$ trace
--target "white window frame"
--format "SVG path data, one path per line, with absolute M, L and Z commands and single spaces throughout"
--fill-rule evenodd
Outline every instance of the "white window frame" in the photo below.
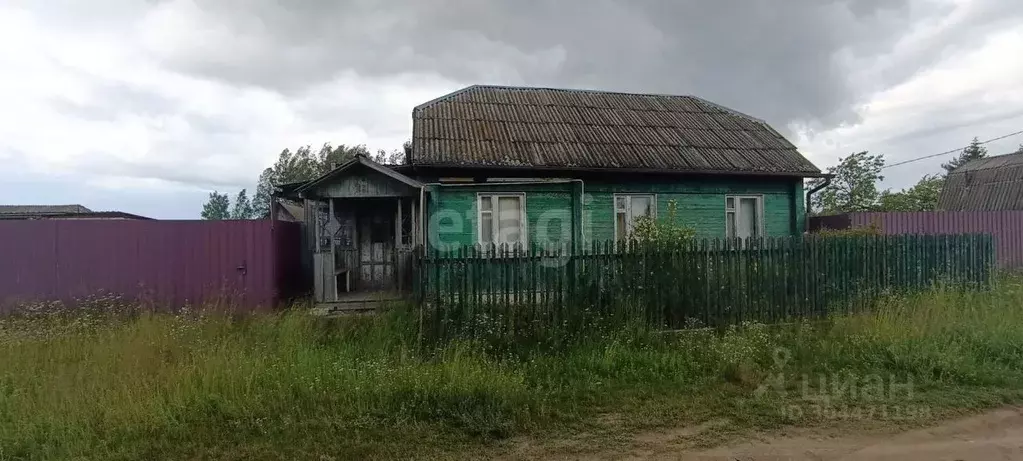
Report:
M 630 235 L 632 231 L 632 224 L 634 220 L 632 205 L 632 197 L 645 197 L 651 199 L 651 218 L 656 220 L 657 214 L 657 194 L 647 193 L 614 193 L 612 199 L 612 224 L 614 231 L 614 239 L 616 242 Z M 625 198 L 626 228 L 627 236 L 618 236 L 617 218 L 619 211 L 617 204 L 619 198 Z
M 492 244 L 499 245 L 504 244 L 497 241 L 500 231 L 499 219 L 493 220 L 493 214 L 498 208 L 498 202 L 499 198 L 514 197 L 520 199 L 520 215 L 519 219 L 520 227 L 520 241 L 518 244 L 523 248 L 527 247 L 528 237 L 528 222 L 526 218 L 526 201 L 524 192 L 504 192 L 500 193 L 482 192 L 478 192 L 476 198 L 477 220 L 476 219 L 477 235 L 477 243 L 481 245 L 488 245 Z M 490 243 L 484 243 L 482 239 L 482 218 L 484 213 L 491 213 L 492 224 L 491 229 L 492 234 Z M 484 199 L 491 199 L 491 211 L 484 211 L 481 204 Z
M 725 195 L 725 224 L 724 222 L 726 238 L 737 238 L 737 229 L 733 225 L 733 232 L 735 235 L 728 235 L 728 218 L 730 213 L 734 213 L 736 226 L 740 221 L 739 217 L 740 209 L 738 206 L 740 199 L 755 199 L 755 209 L 758 216 L 756 230 L 757 234 L 752 238 L 757 238 L 764 237 L 764 199 L 763 195 L 755 194 L 735 194 L 735 195 Z M 730 198 L 732 201 L 732 207 L 728 205 Z

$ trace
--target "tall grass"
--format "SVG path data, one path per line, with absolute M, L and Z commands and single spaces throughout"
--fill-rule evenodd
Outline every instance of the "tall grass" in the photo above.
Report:
M 672 334 L 653 334 L 624 329 L 578 340 L 560 349 L 501 347 L 479 342 L 457 342 L 424 351 L 417 340 L 417 318 L 400 309 L 374 317 L 322 319 L 297 311 L 253 315 L 122 313 L 60 314 L 33 313 L 0 318 L 0 459 L 138 459 L 142 458 L 265 459 L 342 459 L 355 457 L 432 456 L 439 452 L 487 447 L 487 441 L 517 434 L 561 434 L 578 425 L 592 425 L 596 415 L 614 413 L 624 425 L 659 425 L 723 417 L 739 428 L 814 423 L 812 416 L 797 418 L 778 409 L 802 398 L 797 392 L 762 394 L 762 384 L 783 375 L 783 387 L 795 390 L 801 375 L 874 374 L 913 380 L 912 402 L 939 410 L 982 407 L 1019 399 L 1023 388 L 1023 287 L 1019 279 L 1006 279 L 987 292 L 937 290 L 909 297 L 886 299 L 874 312 L 831 318 L 823 322 L 778 326 L 747 324 L 723 331 L 695 330 Z M 779 350 L 785 351 L 786 363 L 778 364 Z M 863 404 L 849 395 L 848 404 Z

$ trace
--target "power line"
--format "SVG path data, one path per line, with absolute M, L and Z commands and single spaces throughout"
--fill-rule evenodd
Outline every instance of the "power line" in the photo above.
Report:
M 965 146 L 963 147 L 935 154 L 928 155 L 884 166 L 882 169 L 886 169 L 892 167 L 906 164 L 918 161 L 950 154 L 963 150 L 971 146 Z M 1013 136 L 1023 134 L 1023 130 L 1015 132 L 980 142 L 977 145 L 981 145 Z

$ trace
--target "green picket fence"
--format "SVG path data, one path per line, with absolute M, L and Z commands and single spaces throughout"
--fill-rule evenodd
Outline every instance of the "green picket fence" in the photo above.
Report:
M 963 235 L 923 235 L 767 238 L 744 241 L 716 239 L 693 240 L 674 246 L 605 243 L 574 251 L 558 248 L 535 248 L 526 249 L 463 247 L 453 251 L 431 251 L 421 255 L 418 264 L 417 292 L 423 307 L 423 333 L 426 338 L 443 340 L 457 337 L 504 336 L 528 338 L 537 335 L 584 331 L 589 328 L 630 323 L 653 328 L 675 329 L 696 326 L 720 326 L 748 321 L 773 322 L 859 310 L 886 294 L 923 290 L 938 285 L 975 289 L 990 284 L 995 258 L 991 235 L 967 234 Z

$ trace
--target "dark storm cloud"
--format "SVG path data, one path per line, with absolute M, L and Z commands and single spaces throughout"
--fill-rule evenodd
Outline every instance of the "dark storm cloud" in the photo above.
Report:
M 530 0 L 483 1 L 473 0 L 405 1 L 285 2 L 260 0 L 217 3 L 199 13 L 204 25 L 229 29 L 236 46 L 261 50 L 257 55 L 223 46 L 181 50 L 165 57 L 169 66 L 211 77 L 292 92 L 327 79 L 348 68 L 368 77 L 406 72 L 435 73 L 456 81 L 601 88 L 627 91 L 696 94 L 757 115 L 779 124 L 797 120 L 816 121 L 828 126 L 856 119 L 851 107 L 861 95 L 838 57 L 841 53 L 854 57 L 887 51 L 906 32 L 911 21 L 943 11 L 910 8 L 907 0 L 790 0 L 722 1 Z

